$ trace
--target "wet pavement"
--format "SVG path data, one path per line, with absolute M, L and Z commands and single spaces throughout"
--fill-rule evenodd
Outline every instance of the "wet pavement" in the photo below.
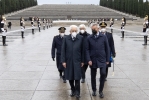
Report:
M 58 35 L 58 27 L 54 27 L 47 30 L 41 32 L 41 33 L 37 32 L 33 35 L 29 31 L 24 39 L 18 38 L 13 40 L 13 42 L 9 42 L 7 47 L 0 46 L 0 100 L 74 100 L 76 99 L 69 96 L 70 92 L 70 88 L 68 82 L 65 84 L 59 77 L 55 62 L 52 61 L 51 56 L 51 48 L 53 36 Z M 109 75 L 104 89 L 105 99 L 100 99 L 98 94 L 95 98 L 91 96 L 92 90 L 91 91 L 90 72 L 89 67 L 87 71 L 87 76 L 86 83 L 82 84 L 81 82 L 81 96 L 80 100 L 149 100 L 149 46 L 143 46 L 143 41 L 134 41 L 141 38 L 130 38 L 120 39 L 120 32 L 116 31 L 113 35 L 115 40 L 116 50 L 117 55 L 115 59 L 115 72 L 113 75 L 113 68 L 109 68 Z M 98 79 L 99 81 L 99 74 L 98 72 L 97 81 L 97 90 L 99 84 Z M 68 27 L 66 33 L 68 33 L 69 29 Z M 89 28 L 86 31 L 91 32 Z

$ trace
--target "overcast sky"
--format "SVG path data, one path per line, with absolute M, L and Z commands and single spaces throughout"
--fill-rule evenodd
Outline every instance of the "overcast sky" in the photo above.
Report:
M 66 4 L 66 2 L 71 2 L 71 4 L 99 4 L 99 0 L 38 0 L 38 3 L 39 5 L 44 4 Z

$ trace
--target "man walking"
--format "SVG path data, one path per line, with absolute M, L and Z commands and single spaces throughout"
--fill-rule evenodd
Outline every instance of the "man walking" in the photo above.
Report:
M 70 35 L 66 36 L 63 41 L 62 47 L 61 60 L 65 69 L 65 77 L 68 81 L 69 79 L 69 83 L 71 87 L 71 92 L 70 96 L 72 96 L 72 97 L 76 95 L 76 98 L 79 99 L 80 97 L 80 87 L 81 71 L 81 66 L 82 68 L 84 64 L 84 60 L 83 43 L 83 37 L 77 34 L 78 30 L 78 27 L 76 25 L 72 25 L 71 27 L 70 25 Z
M 106 75 L 106 65 L 109 64 L 109 60 L 110 56 L 109 51 L 109 46 L 106 36 L 99 32 L 99 25 L 97 24 L 92 24 L 91 28 L 92 30 L 92 35 L 90 35 L 87 39 L 86 54 L 88 63 L 91 69 L 91 83 L 93 92 L 92 95 L 95 96 L 96 96 L 96 78 L 97 68 L 100 68 L 100 83 L 99 90 L 100 98 L 104 98 L 103 90 L 104 86 L 105 79 Z

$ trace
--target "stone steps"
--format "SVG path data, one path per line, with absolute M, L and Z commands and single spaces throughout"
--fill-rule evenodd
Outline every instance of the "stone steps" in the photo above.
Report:
M 130 19 L 134 18 L 134 17 L 123 13 L 112 10 L 111 9 L 96 5 L 79 5 L 75 4 L 77 5 L 59 4 L 60 5 L 56 4 L 45 4 L 47 5 L 42 5 L 33 7 L 26 9 L 20 11 L 9 15 L 8 18 L 9 19 L 13 20 L 18 19 L 21 17 L 27 18 L 35 16 L 36 18 L 36 16 L 42 18 L 59 19 L 67 19 L 67 16 L 71 16 L 74 19 L 93 19 L 106 18 L 110 18 L 121 19 L 123 17 L 127 17 L 125 18 Z

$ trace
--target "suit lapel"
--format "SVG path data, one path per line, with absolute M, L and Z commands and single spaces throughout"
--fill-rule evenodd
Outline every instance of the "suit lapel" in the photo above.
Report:
M 94 35 L 92 33 L 91 38 L 95 40 L 96 39 Z

